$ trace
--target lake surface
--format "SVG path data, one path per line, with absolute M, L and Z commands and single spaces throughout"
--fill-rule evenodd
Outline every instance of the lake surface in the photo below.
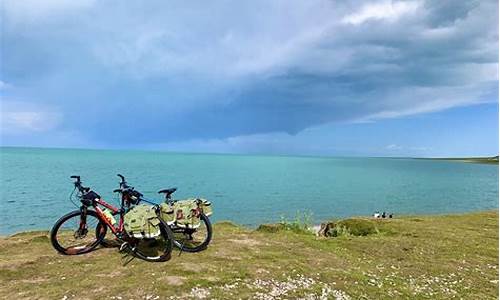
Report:
M 372 158 L 343 158 L 192 154 L 179 154 L 158 152 L 23 148 L 0 148 L 1 171 L 0 176 L 0 234 L 7 234 L 30 229 L 49 229 L 58 218 L 76 207 L 68 199 L 73 187 L 69 175 L 80 175 L 85 186 L 89 186 L 109 202 L 118 205 L 118 197 L 111 192 L 118 187 L 117 172 L 125 175 L 128 182 L 148 198 L 162 200 L 157 190 L 170 187 L 179 187 L 173 198 L 179 199 L 191 196 L 203 197 L 212 201 L 214 208 L 213 220 L 231 220 L 241 224 L 253 226 L 260 223 L 278 221 L 282 216 L 293 219 L 298 211 L 312 213 L 314 221 L 357 215 L 370 215 L 375 211 L 385 211 L 399 214 L 428 214 L 465 212 L 498 208 L 498 166 L 445 161 L 406 159 Z

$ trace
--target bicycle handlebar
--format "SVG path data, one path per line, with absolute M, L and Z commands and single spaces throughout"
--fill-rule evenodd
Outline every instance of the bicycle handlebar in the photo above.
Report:
M 120 174 L 117 174 L 117 176 L 121 178 L 121 183 L 125 183 L 126 182 L 124 176 Z
M 81 177 L 77 175 L 73 175 L 69 177 L 72 179 L 76 179 L 74 183 L 75 187 L 78 188 L 79 191 L 83 193 L 86 192 L 88 192 L 90 189 L 91 188 L 87 187 L 82 186 Z
M 112 192 L 122 192 L 122 193 L 128 190 L 133 190 L 133 187 L 129 186 L 126 181 L 124 176 L 120 174 L 117 174 L 117 175 L 121 180 L 120 184 L 119 182 L 120 189 L 116 189 Z
M 113 191 L 115 193 L 120 193 L 123 195 L 121 196 L 125 196 L 134 204 L 138 204 L 142 199 L 143 194 L 135 190 L 134 191 L 134 187 L 128 185 L 126 181 L 124 176 L 120 174 L 117 174 L 118 177 L 120 177 L 121 181 L 119 184 L 120 188 Z

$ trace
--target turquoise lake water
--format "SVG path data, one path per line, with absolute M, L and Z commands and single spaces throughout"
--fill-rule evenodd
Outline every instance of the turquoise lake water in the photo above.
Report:
M 73 188 L 69 175 L 80 175 L 85 186 L 89 186 L 110 203 L 117 204 L 119 199 L 111 191 L 118 187 L 117 172 L 125 175 L 129 183 L 149 198 L 161 200 L 156 190 L 176 186 L 175 198 L 194 196 L 204 197 L 212 201 L 215 213 L 212 220 L 231 220 L 241 224 L 253 226 L 260 223 L 278 221 L 283 215 L 292 220 L 298 211 L 311 212 L 315 222 L 333 218 L 360 215 L 370 215 L 375 211 L 393 212 L 396 216 L 403 214 L 427 214 L 464 212 L 498 208 L 498 166 L 455 162 L 408 159 L 299 157 L 192 154 L 178 154 L 157 152 L 21 148 L 0 148 L 1 162 L 0 234 L 8 234 L 29 229 L 49 229 L 56 220 L 65 213 L 75 208 L 68 198 Z

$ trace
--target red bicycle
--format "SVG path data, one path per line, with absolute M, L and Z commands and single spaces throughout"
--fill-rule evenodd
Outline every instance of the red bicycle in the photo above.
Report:
M 120 189 L 113 191 L 121 194 L 121 207 L 117 208 L 106 202 L 95 192 L 88 187 L 83 186 L 79 176 L 71 176 L 74 181 L 75 188 L 72 194 L 77 190 L 77 197 L 81 203 L 80 209 L 70 212 L 59 219 L 52 228 L 50 236 L 53 247 L 60 253 L 67 255 L 77 255 L 90 252 L 103 241 L 109 228 L 119 242 L 121 242 L 120 251 L 127 251 L 138 257 L 147 261 L 164 261 L 169 259 L 173 246 L 173 234 L 168 225 L 160 218 L 160 236 L 153 238 L 135 238 L 128 235 L 124 229 L 124 216 L 131 206 L 139 202 L 142 194 L 127 185 L 123 176 L 117 174 L 121 178 Z M 116 225 L 115 215 L 119 215 L 119 221 Z M 156 211 L 159 217 L 160 209 L 158 205 Z

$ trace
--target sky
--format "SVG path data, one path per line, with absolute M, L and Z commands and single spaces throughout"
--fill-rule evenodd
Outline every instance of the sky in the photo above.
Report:
M 183 152 L 248 153 L 255 154 L 359 156 L 414 156 L 429 157 L 498 155 L 498 1 L 292 1 L 121 1 L 5 0 L 1 2 L 0 119 L 0 141 L 2 146 L 52 147 L 161 150 Z

